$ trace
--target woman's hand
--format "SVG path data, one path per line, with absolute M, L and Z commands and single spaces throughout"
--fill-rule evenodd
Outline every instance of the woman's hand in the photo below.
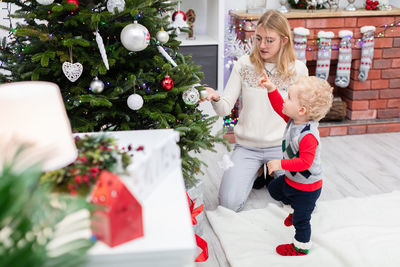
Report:
M 281 160 L 272 160 L 267 163 L 268 173 L 270 175 L 275 171 L 280 170 L 282 169 L 281 164 Z
M 276 87 L 269 79 L 266 73 L 264 72 L 263 71 L 263 75 L 259 80 L 257 85 L 265 88 L 270 92 L 274 91 L 276 88 Z
M 207 91 L 208 95 L 207 97 L 201 100 L 201 102 L 208 100 L 206 101 L 208 101 L 212 100 L 218 102 L 220 99 L 220 97 L 218 93 L 212 88 L 208 87 L 204 87 Z

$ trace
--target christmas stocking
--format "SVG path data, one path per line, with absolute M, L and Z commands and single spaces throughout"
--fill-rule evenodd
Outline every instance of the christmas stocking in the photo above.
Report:
M 363 26 L 360 30 L 363 35 L 362 40 L 362 44 L 361 61 L 358 78 L 361 81 L 366 81 L 368 76 L 368 72 L 371 66 L 372 61 L 374 52 L 374 33 L 376 29 L 374 26 Z
M 308 29 L 301 27 L 297 27 L 295 28 L 294 29 L 294 46 L 295 52 L 297 59 L 301 61 L 305 64 L 306 64 L 306 55 L 307 37 L 310 32 Z
M 300 256 L 307 255 L 312 245 L 311 241 L 305 243 L 297 241 L 294 237 L 293 242 L 294 243 L 288 244 L 283 244 L 276 247 L 276 252 L 281 255 L 284 256 Z
M 339 87 L 345 88 L 349 85 L 350 77 L 350 73 L 352 57 L 352 52 L 351 39 L 353 35 L 353 31 L 343 30 L 339 32 L 339 36 L 341 39 L 339 51 L 338 61 L 336 75 L 335 84 Z
M 318 37 L 320 41 L 318 49 L 318 55 L 316 71 L 316 75 L 317 77 L 322 79 L 327 80 L 329 74 L 331 55 L 331 40 L 334 36 L 334 32 L 329 32 L 319 31 L 318 33 Z

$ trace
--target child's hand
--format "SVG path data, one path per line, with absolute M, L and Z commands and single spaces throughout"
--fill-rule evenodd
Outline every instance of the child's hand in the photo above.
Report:
M 217 102 L 220 100 L 220 96 L 219 95 L 214 89 L 209 87 L 205 87 L 205 90 L 206 88 L 208 94 L 206 98 L 200 100 L 200 102 L 206 101 L 213 100 Z
M 270 175 L 275 171 L 280 170 L 282 169 L 281 164 L 281 160 L 272 160 L 267 163 L 268 170 L 268 174 Z
M 271 92 L 275 90 L 276 88 L 276 87 L 269 79 L 266 73 L 264 72 L 263 71 L 263 76 L 259 79 L 258 84 L 258 86 L 261 86 L 267 88 L 268 92 Z

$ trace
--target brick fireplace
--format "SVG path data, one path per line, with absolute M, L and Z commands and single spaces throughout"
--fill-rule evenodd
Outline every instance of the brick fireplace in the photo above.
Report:
M 336 12 L 327 10 L 317 10 L 313 12 L 293 10 L 286 14 L 292 29 L 296 27 L 305 27 L 311 31 L 308 37 L 306 57 L 310 75 L 315 75 L 315 69 L 318 48 L 317 35 L 320 30 L 334 32 L 335 36 L 332 40 L 332 55 L 330 71 L 328 81 L 334 88 L 335 96 L 339 96 L 347 103 L 346 120 L 338 122 L 321 123 L 320 130 L 321 136 L 391 132 L 400 132 L 400 9 L 394 9 L 390 11 L 375 11 L 359 10 L 352 12 L 340 10 Z M 334 87 L 334 81 L 336 74 L 336 66 L 338 59 L 338 48 L 340 40 L 337 33 L 341 30 L 348 30 L 353 31 L 353 38 L 352 63 L 350 76 L 351 80 L 347 88 Z M 371 25 L 376 27 L 374 53 L 374 58 L 366 81 L 362 82 L 357 79 L 361 55 L 361 26 Z M 237 36 L 243 41 L 253 35 L 257 21 L 261 15 L 253 14 L 248 14 L 242 11 L 231 11 L 230 15 L 234 18 Z

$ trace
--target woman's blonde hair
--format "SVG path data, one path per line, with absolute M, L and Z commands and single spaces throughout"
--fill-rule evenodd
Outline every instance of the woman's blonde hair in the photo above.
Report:
M 286 77 L 292 76 L 296 74 L 295 69 L 290 66 L 296 59 L 293 42 L 290 26 L 287 19 L 279 12 L 275 10 L 270 10 L 265 12 L 258 21 L 256 29 L 256 33 L 259 27 L 263 27 L 267 30 L 272 30 L 278 33 L 281 37 L 281 46 L 277 58 L 276 67 L 278 74 L 282 75 Z M 257 73 L 262 73 L 264 66 L 264 62 L 261 56 L 258 45 L 254 45 L 253 50 L 250 55 L 250 59 L 255 67 Z M 283 44 L 283 37 L 287 37 L 288 41 L 284 46 Z
M 329 111 L 331 107 L 333 100 L 333 95 L 332 93 L 333 89 L 327 81 L 314 76 L 302 76 L 297 78 L 292 87 L 296 88 L 299 102 L 300 106 L 306 107 L 307 112 L 307 116 L 309 120 L 318 121 L 322 119 Z

